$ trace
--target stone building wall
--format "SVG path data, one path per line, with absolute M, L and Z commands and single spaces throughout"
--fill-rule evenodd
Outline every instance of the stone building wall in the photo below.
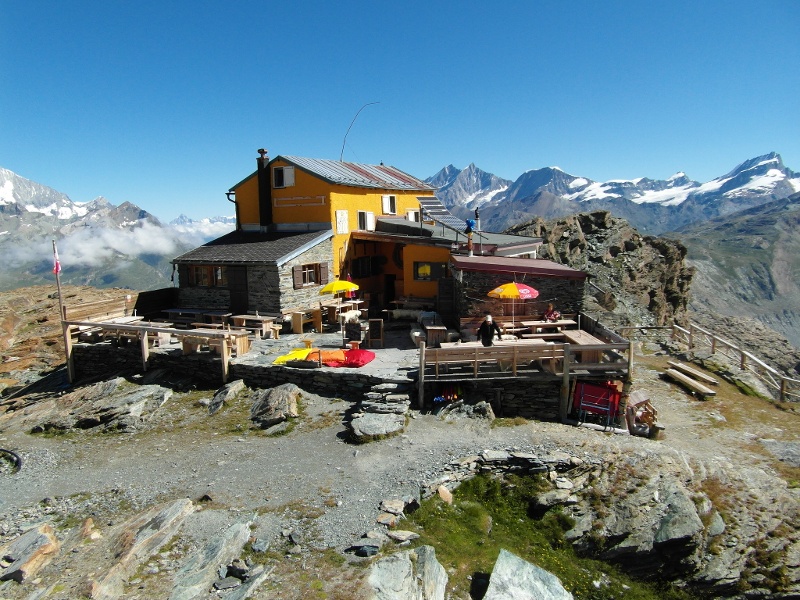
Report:
M 583 310 L 585 279 L 575 279 L 548 277 L 538 277 L 518 276 L 516 281 L 520 281 L 540 292 L 536 299 L 524 301 L 515 301 L 513 309 L 515 315 L 529 315 L 543 312 L 548 302 L 553 302 L 557 310 L 563 313 L 577 313 Z M 495 316 L 504 315 L 503 305 L 509 302 L 487 297 L 488 292 L 500 285 L 514 280 L 514 274 L 470 271 L 457 272 L 455 284 L 456 311 L 459 317 L 480 316 L 490 311 Z M 509 305 L 506 316 L 510 316 L 511 310 Z
M 310 308 L 318 306 L 321 299 L 319 292 L 321 286 L 315 285 L 298 289 L 294 289 L 293 275 L 292 271 L 294 266 L 317 263 L 324 263 L 328 265 L 329 280 L 333 278 L 333 274 L 331 257 L 333 252 L 332 239 L 328 239 L 292 260 L 281 266 L 278 285 L 281 309 L 300 307 Z
M 211 309 L 228 309 L 230 305 L 230 294 L 229 290 L 225 288 L 207 287 L 181 287 L 179 290 L 179 305 L 183 307 L 199 307 Z
M 456 387 L 459 393 L 459 399 L 463 399 L 465 403 L 472 404 L 482 401 L 490 403 L 497 417 L 521 417 L 543 421 L 559 421 L 559 410 L 561 381 L 542 381 L 519 378 L 521 379 L 489 380 L 471 380 L 459 383 L 426 381 L 425 398 L 426 407 L 434 404 L 433 398 L 440 394 L 441 390 L 446 387 Z

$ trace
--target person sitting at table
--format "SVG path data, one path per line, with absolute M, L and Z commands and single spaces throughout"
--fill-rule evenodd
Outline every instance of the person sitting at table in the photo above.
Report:
M 496 332 L 498 340 L 502 340 L 502 333 L 500 328 L 497 323 L 493 322 L 492 314 L 487 314 L 484 320 L 481 324 L 477 332 L 480 340 L 483 346 L 488 347 L 493 345 L 493 334 Z
M 543 315 L 544 321 L 555 321 L 559 320 L 561 316 L 560 312 L 554 309 L 554 305 L 551 303 L 549 303 L 546 310 Z

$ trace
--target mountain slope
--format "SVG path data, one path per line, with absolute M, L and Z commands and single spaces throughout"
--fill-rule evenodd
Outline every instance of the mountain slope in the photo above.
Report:
M 8 290 L 30 285 L 53 284 L 53 239 L 57 242 L 62 269 L 61 282 L 100 287 L 126 287 L 143 290 L 169 286 L 172 269 L 170 261 L 176 256 L 234 228 L 230 220 L 194 222 L 184 218 L 173 226 L 165 226 L 154 216 L 128 201 L 116 207 L 101 197 L 87 203 L 72 202 L 65 194 L 26 179 L 6 169 L 0 169 L 0 250 L 4 263 L 0 276 L 0 290 Z
M 745 315 L 754 317 L 772 329 L 785 335 L 795 347 L 800 347 L 800 239 L 800 192 L 789 197 L 680 229 L 664 236 L 680 240 L 688 249 L 687 261 L 697 270 L 692 288 L 692 306 L 730 316 Z

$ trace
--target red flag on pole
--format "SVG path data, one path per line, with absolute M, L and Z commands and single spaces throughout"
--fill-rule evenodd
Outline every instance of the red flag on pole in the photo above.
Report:
M 54 265 L 53 270 L 54 274 L 59 274 L 62 270 L 59 258 L 58 252 L 56 248 L 54 242 Z

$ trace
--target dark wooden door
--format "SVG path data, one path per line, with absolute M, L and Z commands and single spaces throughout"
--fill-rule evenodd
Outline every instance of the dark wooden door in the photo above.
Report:
M 249 311 L 249 303 L 247 279 L 247 272 L 245 267 L 228 267 L 227 272 L 230 297 L 230 311 L 235 314 L 243 314 Z

